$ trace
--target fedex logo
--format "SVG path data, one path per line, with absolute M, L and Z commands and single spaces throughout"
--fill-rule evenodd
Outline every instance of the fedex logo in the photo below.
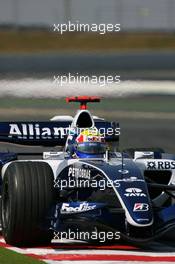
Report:
M 135 203 L 134 206 L 133 210 L 134 212 L 137 211 L 148 211 L 149 209 L 149 205 L 145 203 Z

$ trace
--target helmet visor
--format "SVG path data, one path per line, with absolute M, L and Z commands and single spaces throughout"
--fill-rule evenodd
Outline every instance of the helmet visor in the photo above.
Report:
M 106 151 L 106 144 L 99 142 L 85 142 L 83 143 L 79 143 L 77 146 L 77 151 L 88 154 L 104 154 Z

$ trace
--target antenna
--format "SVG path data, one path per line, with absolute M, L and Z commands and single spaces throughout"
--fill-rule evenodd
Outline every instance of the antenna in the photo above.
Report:
M 124 165 L 124 161 L 123 152 L 123 150 L 121 154 L 122 156 L 122 173 L 124 169 L 123 163 Z

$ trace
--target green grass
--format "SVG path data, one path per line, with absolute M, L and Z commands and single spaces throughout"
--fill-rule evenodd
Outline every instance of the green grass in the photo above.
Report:
M 41 99 L 19 98 L 0 98 L 0 121 L 19 120 L 31 120 L 35 121 L 42 120 L 48 120 L 52 117 L 56 115 L 70 115 L 75 116 L 76 111 L 79 107 L 79 103 L 73 103 L 67 104 L 64 99 Z M 117 115 L 122 116 L 122 111 L 129 115 L 136 112 L 149 113 L 151 112 L 159 114 L 164 113 L 174 115 L 175 111 L 175 96 L 144 96 L 146 97 L 126 98 L 119 98 L 115 99 L 111 98 L 105 99 L 100 103 L 89 104 L 89 110 L 95 115 L 103 116 L 105 118 L 116 119 Z
M 61 35 L 57 32 L 53 32 L 53 30 L 51 27 L 50 31 L 45 31 L 37 30 L 33 31 L 25 30 L 17 30 L 19 31 L 12 30 L 0 30 L 0 53 L 6 52 L 10 53 L 17 52 L 21 53 L 26 52 L 46 52 L 79 51 L 90 51 L 94 52 L 99 51 L 107 51 L 105 52 L 145 49 L 175 49 L 175 34 L 171 33 L 160 33 L 156 32 L 150 33 L 136 33 L 130 32 L 132 33 L 125 32 L 105 34 L 103 35 L 91 33 L 68 33 Z
M 4 248 L 0 248 L 0 264 L 44 264 L 44 262 L 42 261 L 36 260 L 30 257 L 15 252 Z
M 101 103 L 97 103 L 89 104 L 89 109 L 96 110 L 115 111 L 119 110 L 125 111 L 129 111 L 164 112 L 175 112 L 175 96 L 146 96 L 142 97 L 118 98 L 114 99 L 110 98 L 106 99 L 102 99 Z M 78 103 L 73 103 L 67 104 L 64 99 L 49 99 L 51 98 L 43 99 L 17 98 L 0 98 L 0 108 L 17 109 L 15 108 L 28 109 L 36 109 L 40 110 L 45 109 L 66 109 L 70 111 L 75 110 L 80 107 Z
M 102 108 L 107 111 L 117 111 L 117 110 L 121 111 L 125 111 L 152 112 L 175 112 L 175 105 L 174 103 L 175 97 L 165 96 L 155 97 L 157 96 L 146 96 L 144 97 L 136 97 L 138 98 L 129 97 L 131 98 L 107 99 L 103 101 L 102 100 L 102 104 L 96 105 L 94 109 L 99 110 L 97 109 L 102 109 Z

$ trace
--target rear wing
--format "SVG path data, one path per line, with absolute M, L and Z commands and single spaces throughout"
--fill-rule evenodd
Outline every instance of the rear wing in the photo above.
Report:
M 66 142 L 67 137 L 70 132 L 71 121 L 57 121 L 53 122 L 49 121 L 45 122 L 0 122 L 0 142 L 6 142 L 27 145 L 31 145 L 54 146 L 64 146 Z M 95 126 L 100 132 L 100 133 L 104 134 L 106 141 L 113 141 L 118 142 L 119 140 L 120 129 L 118 124 L 112 122 L 102 121 L 95 121 Z

